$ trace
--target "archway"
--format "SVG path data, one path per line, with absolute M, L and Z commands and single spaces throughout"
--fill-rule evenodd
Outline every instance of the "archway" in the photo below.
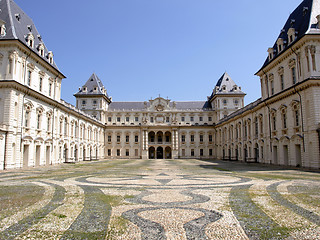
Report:
M 259 160 L 259 146 L 257 142 L 255 145 L 254 151 L 255 157 L 255 162 L 258 162 Z
M 153 132 L 149 132 L 148 137 L 149 135 L 149 143 L 154 143 L 155 141 L 155 132 L 151 131 Z
M 172 154 L 171 147 L 166 147 L 165 150 L 165 159 L 171 159 L 172 158 Z
M 157 153 L 157 159 L 163 159 L 163 148 L 162 147 L 158 147 L 157 150 L 156 155 Z
M 168 143 L 166 144 L 171 143 L 171 132 L 167 131 L 165 134 L 165 142 Z
M 150 147 L 149 150 L 149 159 L 155 159 L 155 148 L 154 147 Z
M 234 160 L 238 161 L 239 159 L 238 145 L 237 147 L 236 145 L 235 154 L 236 159 Z
M 86 159 L 86 150 L 84 146 L 83 148 L 83 161 L 87 160 Z
M 163 134 L 160 130 L 160 132 L 158 132 L 156 137 L 157 141 L 158 144 L 162 144 L 163 140 Z
M 77 144 L 74 149 L 74 155 L 75 161 L 78 161 L 78 151 Z
M 68 162 L 68 151 L 67 144 L 64 145 L 63 158 L 65 162 Z

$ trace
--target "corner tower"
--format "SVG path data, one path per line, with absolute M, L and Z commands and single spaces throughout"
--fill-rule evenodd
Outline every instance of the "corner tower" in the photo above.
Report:
M 214 89 L 212 95 L 208 99 L 212 106 L 212 107 L 216 112 L 217 116 L 216 121 L 218 121 L 235 111 L 243 107 L 244 105 L 244 96 L 246 95 L 236 83 L 232 79 L 229 75 L 225 72 L 218 81 Z
M 76 107 L 81 110 L 99 120 L 105 123 L 105 113 L 108 109 L 109 104 L 112 102 L 112 98 L 108 96 L 107 91 L 104 86 L 102 82 L 94 72 L 86 83 L 79 89 L 78 93 L 74 94 L 76 98 Z

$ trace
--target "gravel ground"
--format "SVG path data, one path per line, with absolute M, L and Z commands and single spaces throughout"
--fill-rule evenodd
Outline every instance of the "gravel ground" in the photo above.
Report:
M 320 239 L 320 173 L 272 166 L 234 162 L 210 161 L 192 159 L 184 160 L 129 160 L 123 159 L 81 163 L 24 170 L 0 172 L 0 239 L 85 239 L 154 240 L 167 239 L 173 240 L 232 239 Z

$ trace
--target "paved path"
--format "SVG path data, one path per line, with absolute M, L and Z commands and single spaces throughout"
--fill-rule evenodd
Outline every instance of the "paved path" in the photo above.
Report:
M 16 171 L 0 172 L 0 239 L 131 239 L 156 240 L 165 239 L 178 240 L 205 239 L 320 239 L 320 173 L 301 171 L 260 165 L 217 161 L 191 160 L 112 160 Z

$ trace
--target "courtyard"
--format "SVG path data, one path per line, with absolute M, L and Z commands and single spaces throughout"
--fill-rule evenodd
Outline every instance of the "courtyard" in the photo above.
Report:
M 131 160 L 124 159 L 66 164 L 57 166 L 0 172 L 0 239 L 171 239 L 305 239 L 320 239 L 320 174 L 315 172 L 246 163 L 189 159 L 167 160 L 162 159 L 142 160 Z

